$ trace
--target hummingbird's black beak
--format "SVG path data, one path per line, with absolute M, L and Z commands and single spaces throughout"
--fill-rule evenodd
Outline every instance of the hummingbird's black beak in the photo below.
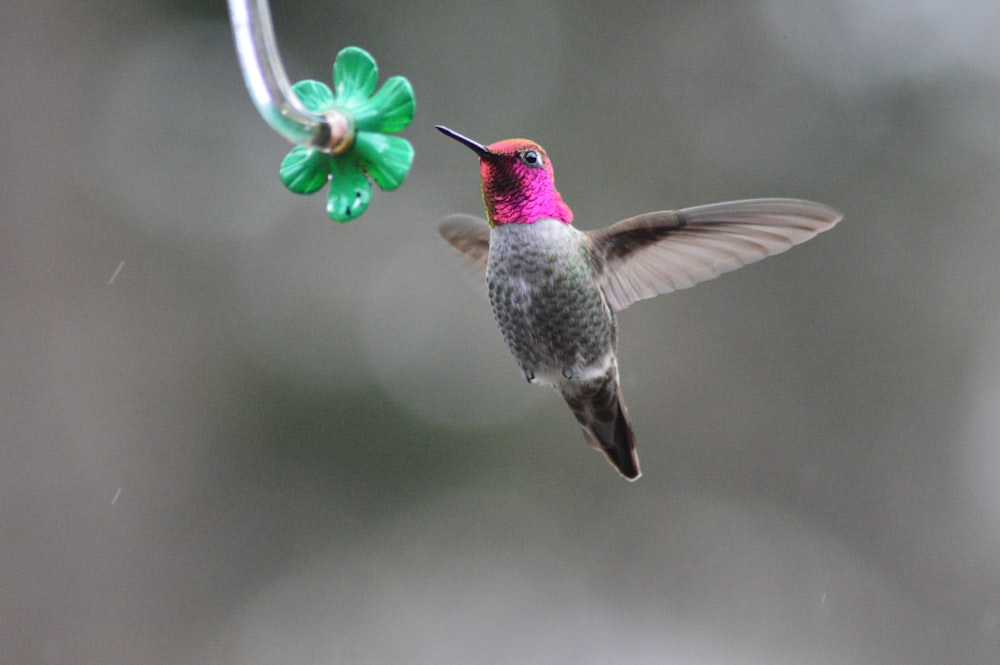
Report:
M 494 157 L 494 153 L 490 152 L 485 146 L 446 127 L 437 125 L 436 128 L 445 135 L 456 140 L 470 148 L 482 158 Z

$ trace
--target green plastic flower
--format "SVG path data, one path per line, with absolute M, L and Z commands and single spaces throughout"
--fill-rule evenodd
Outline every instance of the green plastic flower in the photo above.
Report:
M 366 210 L 372 195 L 371 179 L 384 191 L 392 191 L 403 182 L 412 164 L 414 153 L 411 144 L 404 139 L 387 134 L 403 130 L 413 119 L 415 102 L 411 85 L 403 76 L 390 77 L 376 93 L 378 70 L 374 59 L 363 49 L 348 46 L 338 54 L 333 67 L 334 92 L 323 82 L 308 80 L 297 82 L 292 89 L 308 111 L 346 122 L 344 138 L 331 154 L 313 148 L 298 146 L 292 149 L 280 164 L 280 179 L 291 192 L 311 195 L 330 182 L 326 209 L 330 217 L 339 222 L 351 221 Z

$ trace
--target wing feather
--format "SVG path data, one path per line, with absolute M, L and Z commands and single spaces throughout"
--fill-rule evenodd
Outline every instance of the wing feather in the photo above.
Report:
M 481 264 L 484 271 L 486 267 L 489 248 L 490 229 L 488 224 L 485 220 L 470 215 L 456 214 L 445 218 L 439 226 L 439 232 L 442 238 L 474 264 Z
M 606 229 L 588 232 L 591 248 L 601 269 L 599 278 L 611 305 L 618 312 L 636 301 L 688 287 L 759 260 L 785 251 L 834 226 L 842 218 L 841 214 L 825 205 L 796 199 L 755 199 L 706 205 L 674 211 L 653 212 L 621 221 Z

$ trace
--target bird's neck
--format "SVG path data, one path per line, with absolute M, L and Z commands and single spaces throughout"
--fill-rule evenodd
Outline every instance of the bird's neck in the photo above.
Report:
M 484 187 L 484 201 L 491 226 L 507 224 L 531 224 L 543 219 L 555 219 L 565 224 L 572 224 L 574 214 L 553 186 L 524 186 L 513 188 L 504 187 L 502 183 L 496 183 L 500 186 Z

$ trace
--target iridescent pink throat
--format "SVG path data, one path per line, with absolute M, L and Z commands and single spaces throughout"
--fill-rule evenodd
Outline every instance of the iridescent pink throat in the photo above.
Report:
M 523 163 L 516 157 L 512 155 L 498 158 L 483 158 L 480 162 L 484 201 L 491 226 L 513 223 L 518 224 L 529 224 L 551 217 L 569 225 L 573 219 L 573 213 L 554 186 L 553 170 L 547 159 L 544 168 L 532 168 Z

